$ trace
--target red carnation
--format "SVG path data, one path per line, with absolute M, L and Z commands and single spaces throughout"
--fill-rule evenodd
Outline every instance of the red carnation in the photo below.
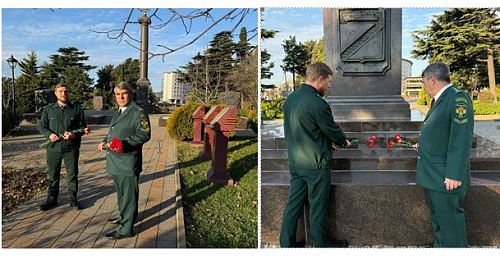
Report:
M 394 147 L 409 148 L 413 148 L 413 143 L 410 142 L 403 139 L 400 134 L 396 134 L 394 137 L 394 141 L 390 139 L 388 141 L 387 148 L 390 149 Z
M 377 140 L 377 136 L 375 134 L 371 134 L 373 135 L 363 138 L 361 138 L 352 140 L 353 145 L 354 144 L 356 143 L 365 142 L 369 147 L 374 148 Z
M 110 149 L 111 149 L 118 153 L 122 153 L 123 152 L 123 148 L 122 143 L 119 139 L 113 137 L 109 145 Z

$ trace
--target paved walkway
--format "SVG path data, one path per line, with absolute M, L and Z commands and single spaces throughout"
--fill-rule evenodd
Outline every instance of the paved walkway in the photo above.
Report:
M 166 127 L 159 127 L 159 119 L 166 115 L 150 115 L 152 130 L 152 138 L 143 146 L 143 172 L 140 177 L 139 212 L 138 219 L 134 229 L 135 237 L 118 240 L 109 240 L 104 235 L 113 230 L 116 226 L 107 222 L 108 218 L 118 215 L 113 179 L 105 173 L 105 152 L 98 152 L 97 146 L 107 132 L 108 125 L 90 125 L 91 134 L 83 137 L 80 159 L 79 188 L 79 200 L 83 208 L 79 211 L 70 209 L 67 194 L 65 176 L 62 176 L 58 207 L 44 212 L 37 210 L 38 206 L 46 199 L 46 192 L 33 199 L 26 205 L 2 219 L 2 248 L 186 248 L 179 174 L 177 166 L 176 145 L 174 140 L 169 137 Z M 46 168 L 45 150 L 36 146 L 45 140 L 39 133 L 15 138 L 3 138 L 2 143 L 2 166 Z

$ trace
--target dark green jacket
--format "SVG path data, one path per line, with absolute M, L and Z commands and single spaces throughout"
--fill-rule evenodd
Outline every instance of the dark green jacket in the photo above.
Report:
M 318 91 L 313 87 L 307 84 L 302 84 L 299 89 L 290 94 L 287 98 L 284 104 L 284 130 L 289 162 L 292 167 L 303 169 L 327 169 L 331 168 L 332 162 L 332 143 L 342 147 L 347 145 L 345 134 L 334 121 L 330 105 L 320 96 Z
M 103 142 L 110 143 L 113 137 L 119 139 L 123 144 L 123 153 L 118 153 L 110 149 L 106 149 L 106 170 L 109 174 L 116 175 L 130 176 L 139 175 L 142 170 L 142 160 L 143 162 L 142 148 L 143 144 L 150 140 L 151 135 L 151 131 L 149 118 L 145 111 L 133 101 L 131 101 L 123 113 L 117 118 L 118 113 L 117 111 L 111 122 L 109 127 L 108 134 L 103 140 Z
M 39 132 L 48 140 L 49 136 L 53 133 L 57 135 L 61 135 L 66 131 L 71 131 L 79 129 L 86 128 L 87 124 L 85 119 L 84 110 L 81 106 L 74 105 L 68 102 L 66 107 L 62 109 L 57 102 L 52 104 L 48 105 L 43 108 L 41 118 L 39 124 Z M 82 132 L 74 133 L 75 138 L 66 141 L 62 139 L 46 146 L 47 150 L 67 151 L 80 148 L 81 142 L 81 137 L 86 133 Z
M 472 103 L 467 93 L 459 89 L 453 85 L 444 91 L 427 114 L 418 140 L 417 179 L 417 184 L 427 189 L 445 192 L 457 192 L 467 188 L 470 184 L 470 149 L 472 144 L 474 124 L 474 112 Z M 447 191 L 443 182 L 445 178 L 462 181 L 462 187 L 453 191 Z

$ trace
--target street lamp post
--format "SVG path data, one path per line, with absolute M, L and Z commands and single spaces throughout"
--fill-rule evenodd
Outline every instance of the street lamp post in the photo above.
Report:
M 16 118 L 16 114 L 15 97 L 16 99 L 15 92 L 15 81 L 14 70 L 17 65 L 18 61 L 11 54 L 11 57 L 7 59 L 7 61 L 12 71 L 12 81 L 13 95 L 12 112 L 14 121 L 15 123 Z

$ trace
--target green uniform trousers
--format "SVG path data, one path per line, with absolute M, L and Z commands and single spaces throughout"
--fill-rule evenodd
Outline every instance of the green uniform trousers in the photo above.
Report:
M 118 220 L 120 220 L 120 224 L 116 230 L 118 234 L 123 235 L 134 235 L 133 228 L 135 223 L 138 215 L 138 204 L 139 188 L 138 184 L 139 176 L 131 176 L 113 175 L 112 174 L 117 194 L 117 201 L 119 213 Z
M 468 247 L 468 242 L 466 230 L 465 214 L 463 209 L 460 206 L 460 201 L 464 198 L 466 191 L 464 188 L 462 193 L 447 193 L 426 189 L 427 202 L 430 210 L 432 227 L 435 238 L 434 247 Z
M 63 152 L 47 149 L 46 157 L 47 161 L 49 177 L 49 182 L 47 202 L 51 203 L 57 201 L 59 193 L 60 181 L 60 176 L 62 160 L 64 160 L 66 170 L 67 178 L 68 195 L 70 201 L 77 201 L 78 183 L 78 170 L 79 150 L 77 149 Z
M 299 216 L 303 211 L 306 198 L 309 200 L 310 208 L 309 214 L 311 235 L 315 247 L 326 247 L 328 243 L 327 215 L 328 203 L 330 195 L 331 181 L 331 169 L 300 170 L 294 169 L 290 166 L 290 182 L 288 202 L 285 207 L 282 221 L 280 237 L 280 247 L 293 247 L 296 241 L 296 234 Z

